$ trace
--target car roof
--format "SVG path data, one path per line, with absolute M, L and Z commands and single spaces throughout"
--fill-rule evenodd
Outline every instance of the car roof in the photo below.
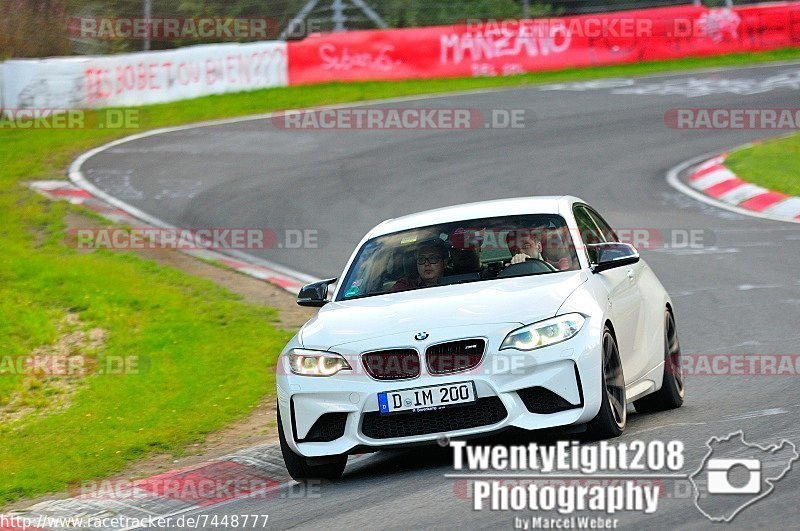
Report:
M 373 228 L 366 238 L 371 238 L 400 231 L 438 224 L 473 219 L 525 214 L 558 214 L 570 209 L 572 204 L 578 202 L 583 203 L 582 199 L 572 196 L 536 196 L 505 199 L 468 203 L 429 210 L 387 220 Z

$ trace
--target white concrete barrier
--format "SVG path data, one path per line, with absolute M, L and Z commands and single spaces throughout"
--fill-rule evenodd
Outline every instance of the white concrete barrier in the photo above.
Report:
M 286 42 L 268 41 L 242 44 L 236 43 L 201 45 L 169 50 L 105 56 L 88 56 L 6 61 L 0 70 L 3 109 L 19 109 L 96 108 L 114 106 L 132 106 L 167 102 L 209 95 L 287 85 L 288 77 Z

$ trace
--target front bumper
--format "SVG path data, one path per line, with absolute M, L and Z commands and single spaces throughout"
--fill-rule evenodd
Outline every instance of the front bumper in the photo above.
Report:
M 534 430 L 587 423 L 598 413 L 602 397 L 601 356 L 601 335 L 588 321 L 576 336 L 562 343 L 528 352 L 512 350 L 497 351 L 504 336 L 519 325 L 507 324 L 486 334 L 477 334 L 487 338 L 486 352 L 480 365 L 466 372 L 439 376 L 427 374 L 424 363 L 419 377 L 400 381 L 376 381 L 354 366 L 354 371 L 343 371 L 332 377 L 311 377 L 295 375 L 286 370 L 285 359 L 279 360 L 277 384 L 279 406 L 287 443 L 297 453 L 308 458 L 431 442 L 445 436 L 452 438 L 475 436 L 513 427 Z M 387 416 L 378 414 L 378 392 L 470 381 L 474 382 L 478 401 L 468 406 L 455 406 L 432 412 L 395 414 Z M 358 359 L 359 350 L 333 349 L 349 359 Z M 453 340 L 476 336 L 454 329 L 450 335 Z M 426 344 L 417 345 L 424 352 Z

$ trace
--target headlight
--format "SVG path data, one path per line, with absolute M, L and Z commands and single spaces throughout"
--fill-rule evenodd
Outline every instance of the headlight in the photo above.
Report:
M 292 373 L 299 375 L 312 376 L 331 376 L 342 370 L 351 370 L 350 366 L 343 356 L 331 352 L 307 350 L 303 349 L 291 349 L 288 353 L 289 364 Z
M 500 350 L 507 349 L 514 349 L 528 351 L 559 343 L 569 339 L 579 332 L 585 321 L 585 317 L 576 313 L 571 313 L 522 327 L 509 333 L 500 346 Z

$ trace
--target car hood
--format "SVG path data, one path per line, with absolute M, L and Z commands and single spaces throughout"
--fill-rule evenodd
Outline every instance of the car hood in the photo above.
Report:
M 406 332 L 428 331 L 446 327 L 508 323 L 528 324 L 554 316 L 567 297 L 587 279 L 585 272 L 562 272 L 543 275 L 511 278 L 429 288 L 327 304 L 299 331 L 299 340 L 305 348 L 326 350 L 338 345 Z

